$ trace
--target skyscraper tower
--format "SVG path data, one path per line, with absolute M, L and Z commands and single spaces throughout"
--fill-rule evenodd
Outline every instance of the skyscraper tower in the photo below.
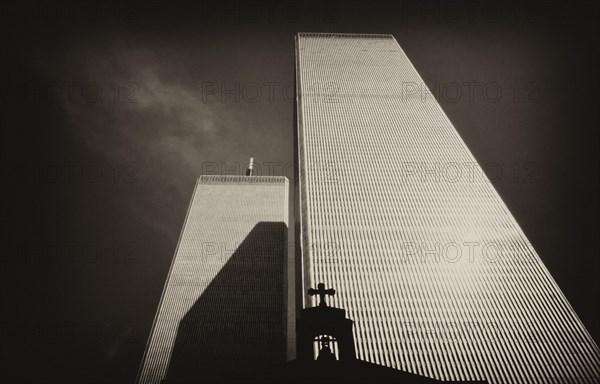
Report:
M 287 306 L 286 284 L 288 213 L 288 181 L 285 177 L 253 176 L 251 165 L 247 176 L 202 176 L 198 179 L 144 355 L 138 378 L 138 383 L 157 383 L 204 382 L 254 367 L 286 362 Z
M 443 380 L 487 380 L 491 383 L 591 383 L 600 381 L 600 351 L 524 234 L 429 90 L 393 36 L 321 33 L 300 33 L 296 38 L 296 120 L 298 177 L 296 181 L 296 237 L 301 256 L 302 270 L 300 295 L 304 307 L 316 306 L 315 298 L 306 295 L 307 289 L 322 281 L 340 292 L 330 299 L 334 306 L 345 308 L 355 323 L 356 358 Z

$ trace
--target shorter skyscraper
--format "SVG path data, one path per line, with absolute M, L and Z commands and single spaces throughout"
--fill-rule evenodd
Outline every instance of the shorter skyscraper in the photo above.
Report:
M 286 357 L 286 334 L 287 306 L 286 283 L 288 212 L 288 180 L 284 177 L 270 177 L 254 176 L 249 171 L 249 176 L 201 176 L 198 180 L 150 335 L 138 377 L 138 383 L 201 381 L 249 369 L 284 362 Z

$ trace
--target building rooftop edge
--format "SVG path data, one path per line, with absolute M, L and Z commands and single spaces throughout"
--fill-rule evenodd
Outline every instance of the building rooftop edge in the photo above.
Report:
M 256 176 L 234 175 L 202 175 L 198 178 L 198 182 L 220 182 L 225 183 L 229 182 L 244 183 L 289 183 L 288 178 L 284 176 Z
M 338 37 L 355 38 L 359 37 L 370 38 L 381 38 L 394 39 L 393 35 L 389 34 L 379 34 L 357 33 L 338 33 L 316 32 L 299 32 L 296 37 Z

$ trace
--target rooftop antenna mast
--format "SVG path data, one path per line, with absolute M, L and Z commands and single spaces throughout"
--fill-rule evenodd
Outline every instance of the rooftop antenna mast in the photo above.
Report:
M 254 171 L 253 168 L 253 157 L 251 157 L 250 160 L 248 167 L 246 171 L 246 176 L 253 176 Z

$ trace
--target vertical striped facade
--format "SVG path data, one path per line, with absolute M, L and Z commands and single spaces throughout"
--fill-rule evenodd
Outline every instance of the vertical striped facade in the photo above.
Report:
M 288 180 L 284 177 L 240 176 L 201 176 L 198 180 L 154 322 L 138 377 L 138 383 L 148 383 L 200 381 L 235 373 L 240 370 L 284 362 L 286 358 L 286 281 L 288 213 Z
M 338 291 L 331 304 L 346 309 L 354 322 L 357 358 L 443 380 L 487 380 L 491 383 L 591 383 L 600 381 L 600 351 L 524 234 L 398 43 L 392 35 L 372 35 L 301 33 L 296 37 L 296 107 L 300 241 L 302 258 L 303 306 L 316 306 L 315 298 L 306 296 L 306 290 L 322 282 Z

